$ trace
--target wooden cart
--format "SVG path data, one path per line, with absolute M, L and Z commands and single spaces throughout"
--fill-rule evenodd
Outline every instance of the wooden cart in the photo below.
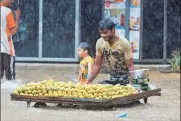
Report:
M 118 105 L 128 103 L 137 100 L 144 99 L 144 102 L 147 103 L 147 98 L 153 96 L 161 96 L 161 88 L 157 88 L 159 89 L 149 90 L 151 91 L 146 91 L 131 95 L 123 97 L 116 98 L 105 100 L 88 99 L 82 98 L 72 98 L 58 97 L 54 97 L 36 96 L 29 96 L 17 95 L 11 94 L 11 100 L 14 101 L 26 101 L 27 103 L 27 107 L 29 107 L 31 102 L 38 102 L 51 103 L 66 104 L 79 105 L 96 106 L 105 106 L 105 107 Z

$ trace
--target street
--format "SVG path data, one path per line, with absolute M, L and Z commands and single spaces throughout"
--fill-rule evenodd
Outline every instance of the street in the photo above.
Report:
M 132 105 L 128 105 L 107 110 L 90 110 L 82 109 L 64 108 L 56 107 L 57 104 L 48 104 L 48 108 L 36 108 L 32 107 L 34 103 L 31 103 L 31 107 L 27 108 L 26 106 L 26 102 L 16 102 L 10 100 L 10 92 L 13 90 L 7 89 L 1 89 L 1 120 L 4 121 L 123 121 L 121 120 L 128 121 L 180 121 L 180 74 L 176 73 L 164 74 L 157 71 L 150 71 L 150 77 L 151 83 L 158 87 L 162 89 L 161 93 L 162 93 L 161 97 L 156 97 L 158 96 L 148 98 L 148 103 L 146 104 L 143 103 L 143 100 L 140 100 L 142 104 Z M 24 66 L 17 66 L 16 69 L 17 80 L 21 80 L 21 83 L 27 83 L 32 81 L 35 82 L 40 81 L 51 78 L 60 81 L 68 81 L 71 80 L 64 75 L 77 75 L 78 73 L 77 71 L 78 67 L 76 66 L 69 67 L 65 66 L 59 67 L 40 67 L 36 66 L 32 67 Z M 95 83 L 99 80 L 105 79 L 109 76 L 105 74 L 101 74 L 96 78 Z M 127 116 L 121 119 L 115 116 L 124 112 L 127 112 Z

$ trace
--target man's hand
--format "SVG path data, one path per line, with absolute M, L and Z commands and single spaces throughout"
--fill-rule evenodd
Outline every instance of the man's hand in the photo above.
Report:
M 133 71 L 134 69 L 134 65 L 132 57 L 131 59 L 127 59 L 126 62 L 127 68 L 128 66 L 129 71 Z M 130 74 L 130 80 L 131 78 L 131 81 L 133 76 L 131 72 Z
M 19 20 L 21 13 L 20 9 L 19 8 L 15 11 L 16 17 L 16 27 L 18 31 L 19 25 Z
M 101 69 L 102 65 L 102 55 L 96 55 L 95 64 L 91 73 L 87 81 L 88 81 L 87 84 L 92 83 L 92 82 L 94 79 L 99 73 Z
M 89 81 L 86 81 L 84 84 L 88 85 L 93 83 Z
M 127 66 L 129 70 L 129 71 L 133 71 L 134 69 L 134 65 L 132 57 L 131 59 L 128 59 L 125 61 Z
M 15 11 L 16 17 L 17 22 L 18 21 L 20 17 L 21 13 L 20 9 L 19 8 Z
M 86 85 L 93 84 L 91 82 L 87 81 L 81 83 L 84 85 Z

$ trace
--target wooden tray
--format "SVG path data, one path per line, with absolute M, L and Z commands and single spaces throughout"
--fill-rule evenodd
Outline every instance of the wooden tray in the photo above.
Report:
M 30 103 L 33 102 L 40 102 L 51 103 L 68 104 L 84 105 L 99 106 L 111 106 L 121 104 L 127 103 L 131 102 L 135 100 L 144 99 L 144 102 L 147 103 L 147 98 L 151 96 L 161 96 L 161 88 L 157 88 L 159 89 L 149 90 L 151 91 L 146 91 L 131 95 L 123 97 L 116 98 L 107 100 L 99 100 L 93 99 L 77 98 L 73 98 L 57 97 L 39 96 L 26 96 L 10 94 L 11 96 L 11 100 L 14 101 L 26 101 L 27 103 L 27 107 L 29 107 Z

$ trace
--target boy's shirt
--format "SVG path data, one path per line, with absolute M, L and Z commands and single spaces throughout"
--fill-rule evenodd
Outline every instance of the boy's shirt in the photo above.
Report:
M 81 83 L 85 83 L 87 80 L 90 74 L 93 69 L 94 64 L 94 60 L 89 56 L 87 57 L 82 60 L 81 60 L 80 64 L 79 75 L 79 80 Z

